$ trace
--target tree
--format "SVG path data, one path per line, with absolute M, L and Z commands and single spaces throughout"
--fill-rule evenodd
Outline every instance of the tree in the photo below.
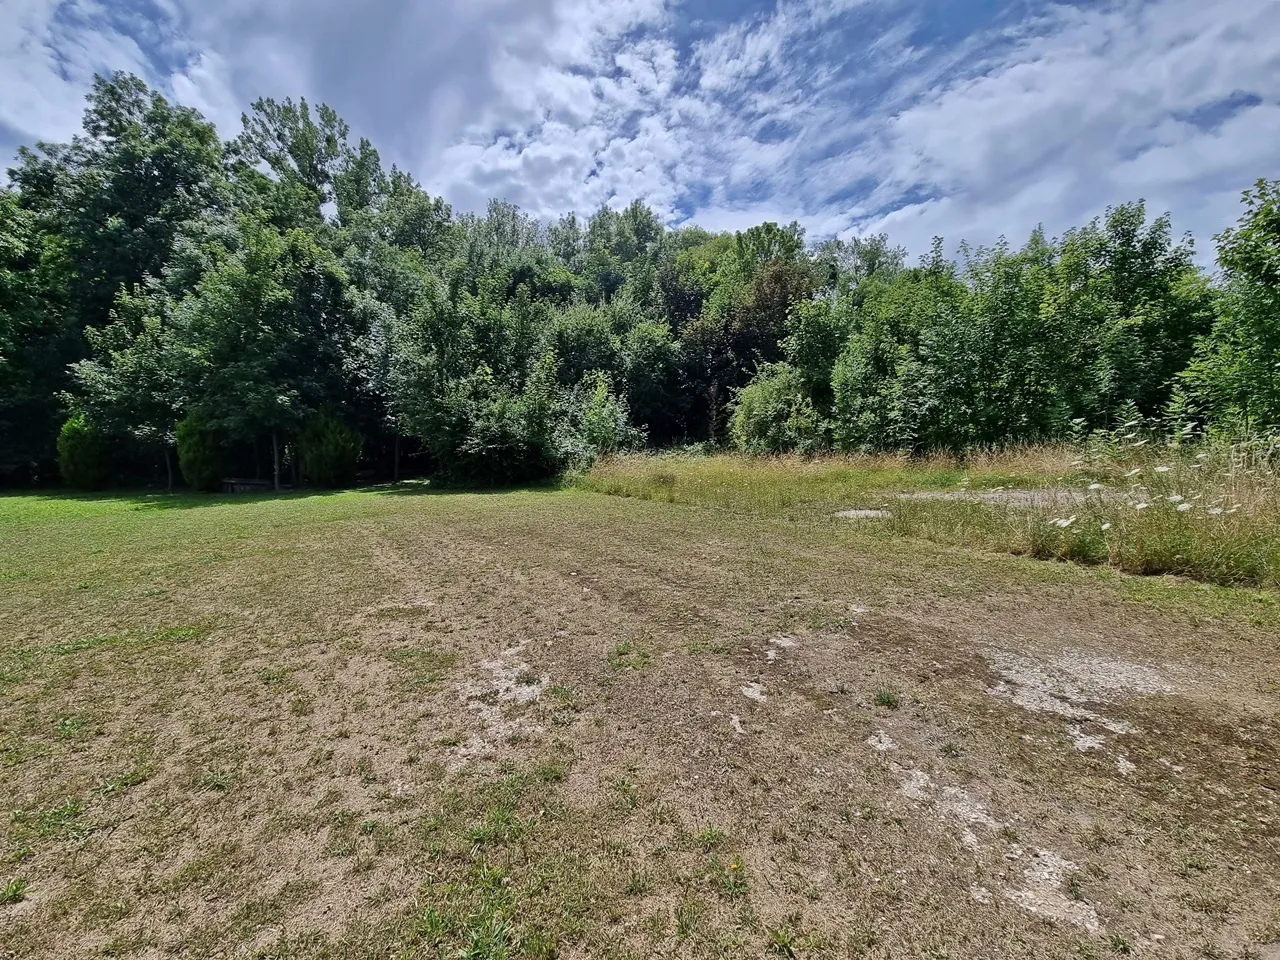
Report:
M 49 459 L 62 410 L 60 398 L 71 386 L 67 365 L 85 357 L 89 344 L 85 332 L 108 324 L 118 294 L 161 274 L 175 256 L 175 243 L 187 224 L 231 202 L 224 176 L 223 148 L 215 130 L 195 109 L 172 105 L 135 76 L 121 73 L 95 79 L 84 116 L 84 134 L 63 145 L 43 143 L 20 150 L 18 165 L 9 172 L 12 186 L 0 203 L 0 281 L 5 293 L 0 303 L 0 422 L 9 421 L 0 455 L 8 465 Z
M 66 259 L 59 236 L 42 231 L 37 215 L 22 206 L 20 194 L 7 189 L 0 192 L 0 475 L 16 472 L 39 475 L 42 469 L 51 470 L 56 454 L 55 439 L 65 414 L 62 392 L 66 384 L 65 366 L 82 351 L 80 332 L 66 304 Z
M 242 115 L 243 132 L 233 145 L 233 154 L 248 165 L 265 164 L 295 203 L 304 205 L 310 218 L 322 219 L 324 205 L 337 200 L 336 186 L 341 170 L 352 165 L 351 150 L 348 144 L 349 127 L 330 106 L 321 103 L 314 116 L 305 97 L 295 103 L 290 97 L 281 102 L 269 98 L 261 98 L 253 103 L 250 113 Z M 358 163 L 366 172 L 377 163 L 376 153 L 366 141 L 361 143 L 362 155 Z M 345 181 L 344 203 L 351 201 L 358 177 L 350 175 Z
M 634 422 L 645 430 L 650 440 L 661 444 L 674 440 L 683 433 L 684 401 L 681 391 L 682 346 L 664 321 L 644 321 L 631 328 L 622 341 L 622 363 L 625 392 Z
M 297 430 L 304 419 L 327 401 L 345 396 L 351 388 L 343 358 L 354 354 L 358 333 L 351 325 L 351 311 L 345 294 L 347 279 L 335 258 L 303 230 L 280 231 L 249 216 L 241 220 L 242 247 L 202 279 L 193 293 L 176 306 L 175 314 L 188 354 L 188 382 L 199 385 L 192 398 L 194 406 L 210 425 L 244 441 L 268 434 L 271 440 L 274 485 L 281 488 L 281 442 Z
M 1228 282 L 1219 303 L 1219 311 L 1210 333 L 1199 341 L 1194 359 L 1181 378 L 1191 398 L 1228 432 L 1239 433 L 1280 430 L 1280 181 L 1260 181 L 1243 195 L 1245 209 L 1236 228 L 1229 228 L 1217 237 L 1220 260 Z
M 183 350 L 171 322 L 172 303 L 157 283 L 148 290 L 121 294 L 112 322 L 102 328 L 86 330 L 92 356 L 71 366 L 79 400 L 94 422 L 162 451 L 166 466 L 168 488 L 172 490 L 174 477 L 172 455 L 176 426 L 185 405 L 186 391 Z

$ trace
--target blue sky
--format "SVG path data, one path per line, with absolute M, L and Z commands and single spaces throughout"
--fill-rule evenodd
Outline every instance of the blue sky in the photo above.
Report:
M 129 69 L 215 120 L 225 138 L 238 132 L 240 112 L 257 96 L 302 96 L 330 103 L 383 153 L 460 209 L 480 209 L 489 197 L 506 197 L 543 218 L 643 198 L 672 223 L 692 220 L 710 228 L 740 228 L 762 220 L 800 220 L 812 238 L 883 231 L 918 255 L 935 235 L 978 243 L 1023 239 L 1040 222 L 1054 235 L 1101 213 L 1109 205 L 1144 196 L 1153 212 L 1173 211 L 1175 230 L 1192 232 L 1207 259 L 1213 234 L 1237 218 L 1240 191 L 1260 176 L 1280 177 L 1280 3 L 1275 0 L 1130 0 L 1065 3 L 1011 0 L 242 0 L 0 0 L 0 157 L 35 139 L 64 140 L 77 130 L 83 95 L 95 70 Z

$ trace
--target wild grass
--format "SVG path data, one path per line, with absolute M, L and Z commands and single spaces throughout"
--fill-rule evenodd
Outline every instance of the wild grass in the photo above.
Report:
M 1006 455 L 982 454 L 965 460 L 943 454 L 915 458 L 904 454 L 833 456 L 809 458 L 793 455 L 757 459 L 734 454 L 705 455 L 680 453 L 639 455 L 602 460 L 589 472 L 572 479 L 579 489 L 640 499 L 715 507 L 742 514 L 816 516 L 846 507 L 883 505 L 894 492 L 955 489 L 966 477 L 979 486 L 1042 486 L 1070 469 L 1076 453 L 1069 447 L 1037 447 L 1014 451 Z
M 573 482 L 581 488 L 602 493 L 703 506 L 742 514 L 807 518 L 827 517 L 846 509 L 886 510 L 888 518 L 854 521 L 883 528 L 888 534 L 1048 559 L 1109 565 L 1134 574 L 1174 574 L 1219 585 L 1280 586 L 1280 443 L 1169 445 L 1119 439 L 1076 446 L 1056 445 L 981 452 L 962 457 L 940 455 L 912 459 L 903 455 L 753 458 L 734 456 L 649 455 L 608 460 Z

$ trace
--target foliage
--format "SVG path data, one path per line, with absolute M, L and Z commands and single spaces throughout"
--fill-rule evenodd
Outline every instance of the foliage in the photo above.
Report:
M 354 482 L 363 444 L 360 434 L 340 420 L 330 409 L 322 410 L 309 421 L 297 439 L 297 443 L 301 472 L 304 479 L 318 486 L 334 488 L 350 485 Z
M 581 487 L 603 493 L 713 507 L 747 515 L 809 517 L 819 521 L 849 523 L 869 537 L 896 535 L 1054 560 L 1107 565 L 1136 574 L 1171 573 L 1218 585 L 1280 586 L 1280 450 L 1274 441 L 1197 445 L 1158 443 L 1129 429 L 1105 434 L 1076 445 L 1023 446 L 953 455 L 854 454 L 806 458 L 786 456 L 760 461 L 737 456 L 640 455 L 603 461 L 574 481 Z M 854 506 L 885 511 L 879 519 L 833 520 L 831 515 Z M 1018 497 L 1018 491 L 1035 490 L 1033 498 Z
M 82 414 L 75 414 L 62 424 L 57 441 L 58 465 L 62 478 L 68 486 L 85 490 L 97 490 L 106 485 L 109 475 L 110 440 Z
M 192 489 L 204 492 L 217 492 L 221 487 L 224 475 L 224 461 L 222 439 L 219 432 L 197 414 L 190 414 L 176 424 L 175 433 L 179 468 L 185 480 Z
M 614 393 L 610 379 L 605 373 L 598 371 L 585 377 L 579 387 L 580 398 L 574 403 L 577 415 L 571 422 L 576 429 L 581 446 L 577 459 L 590 462 L 598 458 L 637 448 L 644 443 L 644 432 L 631 425 L 631 419 L 627 401 Z
M 763 368 L 754 380 L 738 393 L 730 424 L 730 433 L 735 446 L 748 454 L 772 454 L 792 451 L 811 453 L 824 446 L 824 425 L 807 394 L 801 372 L 784 362 Z
M 1219 259 L 1226 270 L 1228 279 L 1211 332 L 1200 341 L 1195 359 L 1181 377 L 1194 403 L 1221 428 L 1234 434 L 1280 431 L 1280 181 L 1261 181 L 1243 196 L 1246 209 L 1237 227 L 1219 236 Z

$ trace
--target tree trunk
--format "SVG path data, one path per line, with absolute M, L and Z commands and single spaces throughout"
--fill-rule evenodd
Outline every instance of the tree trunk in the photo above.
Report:
M 172 459 L 172 452 L 170 446 L 166 444 L 164 448 L 164 454 L 167 476 L 167 491 L 172 494 L 174 487 L 174 475 Z
M 272 431 L 272 447 L 273 461 L 274 489 L 278 492 L 281 488 L 280 470 L 281 466 L 278 439 L 278 435 L 276 431 Z
M 393 482 L 399 482 L 400 476 L 400 437 L 397 432 L 394 442 L 394 455 L 393 478 Z
M 709 427 L 709 440 L 714 444 L 717 437 L 718 415 L 718 404 L 719 386 L 718 382 L 713 381 L 710 388 L 709 395 L 710 406 Z

